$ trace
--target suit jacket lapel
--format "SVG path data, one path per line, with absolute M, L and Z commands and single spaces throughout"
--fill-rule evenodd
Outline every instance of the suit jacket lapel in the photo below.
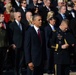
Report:
M 21 33 L 22 31 L 20 29 L 20 28 L 16 22 L 15 23 L 16 28 L 18 28 Z
M 41 42 L 35 29 L 34 28 L 33 26 L 33 33 L 34 31 L 33 35 L 36 36 L 36 37 L 40 43 L 41 43 Z M 40 32 L 41 32 L 41 31 L 40 30 Z M 42 36 L 41 35 L 41 37 L 42 37 Z

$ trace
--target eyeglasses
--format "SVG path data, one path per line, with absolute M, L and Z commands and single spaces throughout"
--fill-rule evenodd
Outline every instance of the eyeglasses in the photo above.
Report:
M 22 3 L 25 4 L 27 3 Z
M 13 6 L 8 6 L 11 8 Z
M 21 16 L 18 16 L 18 18 L 21 18 Z

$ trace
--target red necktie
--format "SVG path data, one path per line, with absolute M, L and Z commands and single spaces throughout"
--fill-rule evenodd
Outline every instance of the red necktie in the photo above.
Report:
M 38 31 L 38 36 L 41 43 L 42 43 L 41 35 L 40 30 L 39 28 Z

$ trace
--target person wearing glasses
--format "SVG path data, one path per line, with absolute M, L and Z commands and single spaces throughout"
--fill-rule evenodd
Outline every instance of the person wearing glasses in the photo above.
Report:
M 10 42 L 9 40 L 10 46 L 15 52 L 15 75 L 20 75 L 21 73 L 21 65 L 23 57 L 23 39 L 24 35 L 23 37 L 24 29 L 22 28 L 24 28 L 20 21 L 21 21 L 21 13 L 19 12 L 15 12 L 14 15 L 15 21 L 10 24 L 9 27 L 9 31 L 10 29 L 9 34 L 9 38 Z
M 27 3 L 26 0 L 21 0 L 21 6 L 19 10 L 17 11 L 21 12 L 21 18 L 22 16 L 21 21 L 25 26 L 25 29 L 27 27 L 26 24 L 25 19 L 26 21 L 26 17 L 25 17 L 27 10 L 26 5 L 27 7 Z

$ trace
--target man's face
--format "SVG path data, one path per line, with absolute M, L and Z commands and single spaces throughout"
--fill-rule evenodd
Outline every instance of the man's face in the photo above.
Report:
M 5 0 L 6 3 L 11 3 L 11 0 Z
M 24 0 L 21 4 L 21 7 L 22 5 L 25 9 L 27 5 L 27 4 L 26 0 L 25 2 Z
M 61 13 L 63 13 L 63 15 L 66 11 L 66 7 L 64 5 L 61 9 Z
M 55 25 L 56 20 L 52 19 L 51 21 L 50 19 L 50 24 L 53 25 Z
M 65 33 L 68 29 L 68 25 L 65 23 L 63 23 L 63 30 Z
M 21 18 L 21 13 L 17 13 L 15 17 L 16 20 L 20 22 Z
M 38 27 L 40 27 L 42 24 L 42 18 L 39 16 L 37 16 L 34 20 L 33 22 L 35 26 L 36 25 Z
M 38 0 L 33 0 L 33 3 L 37 3 Z
M 32 16 L 32 13 L 29 13 L 28 16 L 29 20 Z
M 49 1 L 51 0 L 47 0 L 46 3 L 46 4 L 49 8 L 51 2 Z
M 60 7 L 64 5 L 64 2 L 58 2 L 58 6 Z
M 2 20 L 3 22 L 4 20 L 4 15 L 2 14 L 1 13 L 0 17 Z

